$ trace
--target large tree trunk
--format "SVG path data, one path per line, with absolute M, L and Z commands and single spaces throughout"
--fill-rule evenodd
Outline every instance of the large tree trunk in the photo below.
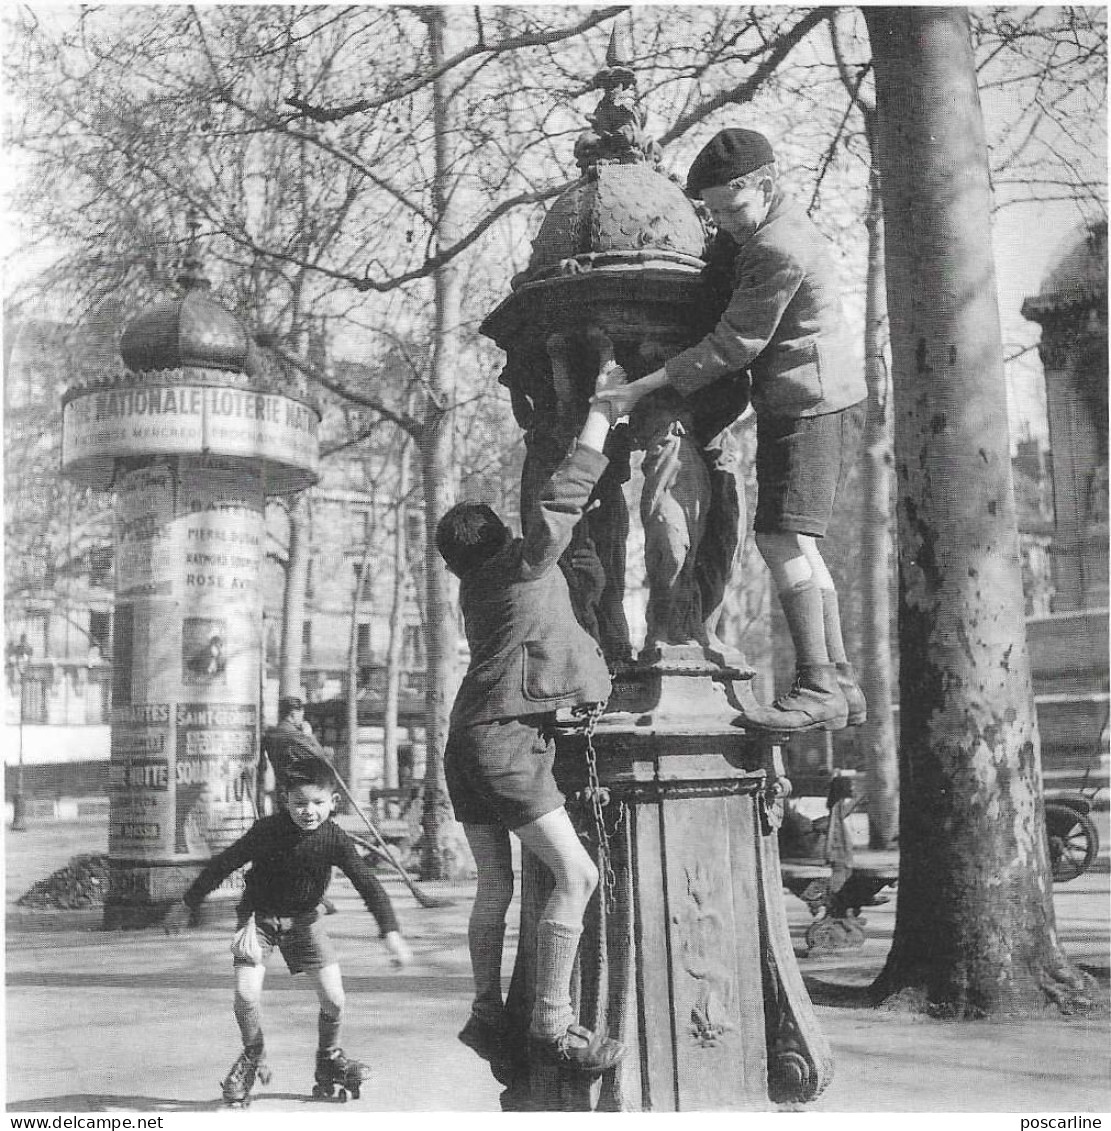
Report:
M 990 190 L 985 143 L 966 13 L 963 8 L 864 8 L 871 39 L 876 81 L 894 377 L 900 600 L 901 789 L 899 902 L 892 951 L 874 989 L 885 996 L 901 993 L 942 1013 L 963 1016 L 1025 1011 L 1051 998 L 1083 1002 L 1092 982 L 1069 967 L 1057 944 L 1042 800 L 1039 741 L 1026 643 L 998 313 L 991 243 Z
M 435 526 L 454 496 L 450 415 L 458 356 L 460 297 L 457 270 L 449 263 L 435 272 L 435 324 L 431 378 L 421 439 L 422 472 L 426 522 L 425 559 L 427 651 L 426 688 L 426 761 L 423 802 L 421 875 L 426 879 L 446 878 L 450 865 L 442 841 L 451 819 L 443 765 L 450 706 L 448 698 L 454 681 L 457 638 L 449 602 L 447 571 L 435 547 Z M 448 138 L 448 89 L 443 74 L 434 82 L 435 158 L 434 213 L 437 219 L 436 248 L 451 243 L 447 190 L 450 161 Z M 421 9 L 429 30 L 430 66 L 439 69 L 444 57 L 445 8 Z
M 878 175 L 873 174 L 870 185 L 868 222 L 869 243 L 866 294 L 865 373 L 868 390 L 868 412 L 862 448 L 861 471 L 862 524 L 860 553 L 862 610 L 861 645 L 863 668 L 860 676 L 868 707 L 868 719 L 859 732 L 865 768 L 870 845 L 874 848 L 888 848 L 895 842 L 898 826 L 898 766 L 892 702 L 892 670 L 889 577 L 892 544 L 892 419 L 889 377 L 885 354 L 887 339 L 887 315 L 884 265 L 884 235 Z

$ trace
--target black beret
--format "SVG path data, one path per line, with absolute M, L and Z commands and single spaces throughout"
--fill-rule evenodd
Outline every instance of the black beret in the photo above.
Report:
M 282 697 L 279 701 L 278 709 L 279 717 L 283 717 L 294 710 L 304 708 L 304 702 L 299 696 Z
M 697 198 L 708 187 L 721 186 L 773 162 L 775 158 L 771 145 L 761 133 L 745 129 L 727 129 L 719 132 L 701 151 L 692 162 L 687 179 L 687 192 Z

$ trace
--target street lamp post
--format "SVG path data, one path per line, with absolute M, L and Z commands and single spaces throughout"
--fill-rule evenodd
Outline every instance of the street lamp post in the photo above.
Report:
M 26 808 L 24 794 L 23 730 L 25 710 L 25 676 L 32 654 L 32 650 L 23 637 L 14 650 L 14 661 L 18 677 L 19 697 L 19 722 L 18 761 L 16 787 L 13 796 L 13 817 L 11 827 L 11 831 L 26 831 Z

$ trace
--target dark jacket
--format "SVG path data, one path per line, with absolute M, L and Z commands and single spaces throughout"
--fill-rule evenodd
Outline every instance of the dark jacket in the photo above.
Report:
M 840 282 L 828 252 L 827 242 L 798 205 L 777 194 L 763 223 L 749 240 L 737 248 L 733 265 L 733 293 L 717 327 L 702 340 L 665 363 L 670 383 L 686 396 L 726 374 L 750 369 L 752 380 L 752 403 L 758 413 L 789 418 L 817 416 L 850 407 L 867 396 L 862 367 L 851 356 L 839 295 Z
M 546 713 L 562 707 L 608 699 L 611 681 L 600 646 L 576 621 L 565 578 L 557 564 L 607 462 L 602 454 L 577 444 L 543 488 L 535 517 L 522 538 L 513 539 L 492 558 L 460 579 L 460 600 L 471 657 L 451 713 L 453 727 Z

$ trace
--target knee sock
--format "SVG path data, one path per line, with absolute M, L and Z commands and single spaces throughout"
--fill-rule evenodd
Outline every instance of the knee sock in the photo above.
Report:
M 321 1008 L 318 1015 L 318 1050 L 322 1052 L 329 1052 L 338 1047 L 342 1013 L 337 1013 L 334 1017 Z
M 826 644 L 822 592 L 814 580 L 810 578 L 778 593 L 796 652 L 796 667 L 799 668 L 830 664 L 830 660 Z
M 537 926 L 536 974 L 535 994 L 530 1031 L 533 1036 L 549 1039 L 561 1036 L 575 1019 L 570 997 L 570 983 L 582 928 L 553 920 L 541 920 Z
M 260 1009 L 258 1003 L 246 999 L 236 995 L 234 1002 L 234 1014 L 239 1027 L 244 1048 L 252 1052 L 258 1052 L 262 1050 L 264 1042 L 261 1026 Z
M 503 917 L 476 917 L 472 915 L 468 925 L 468 939 L 475 993 L 472 1011 L 480 1020 L 496 1023 L 502 1020 L 504 1009 L 501 979 L 501 971 L 506 924 Z
M 843 640 L 841 622 L 839 612 L 839 598 L 835 589 L 821 588 L 823 618 L 826 646 L 830 662 L 836 664 L 848 663 L 848 659 Z

